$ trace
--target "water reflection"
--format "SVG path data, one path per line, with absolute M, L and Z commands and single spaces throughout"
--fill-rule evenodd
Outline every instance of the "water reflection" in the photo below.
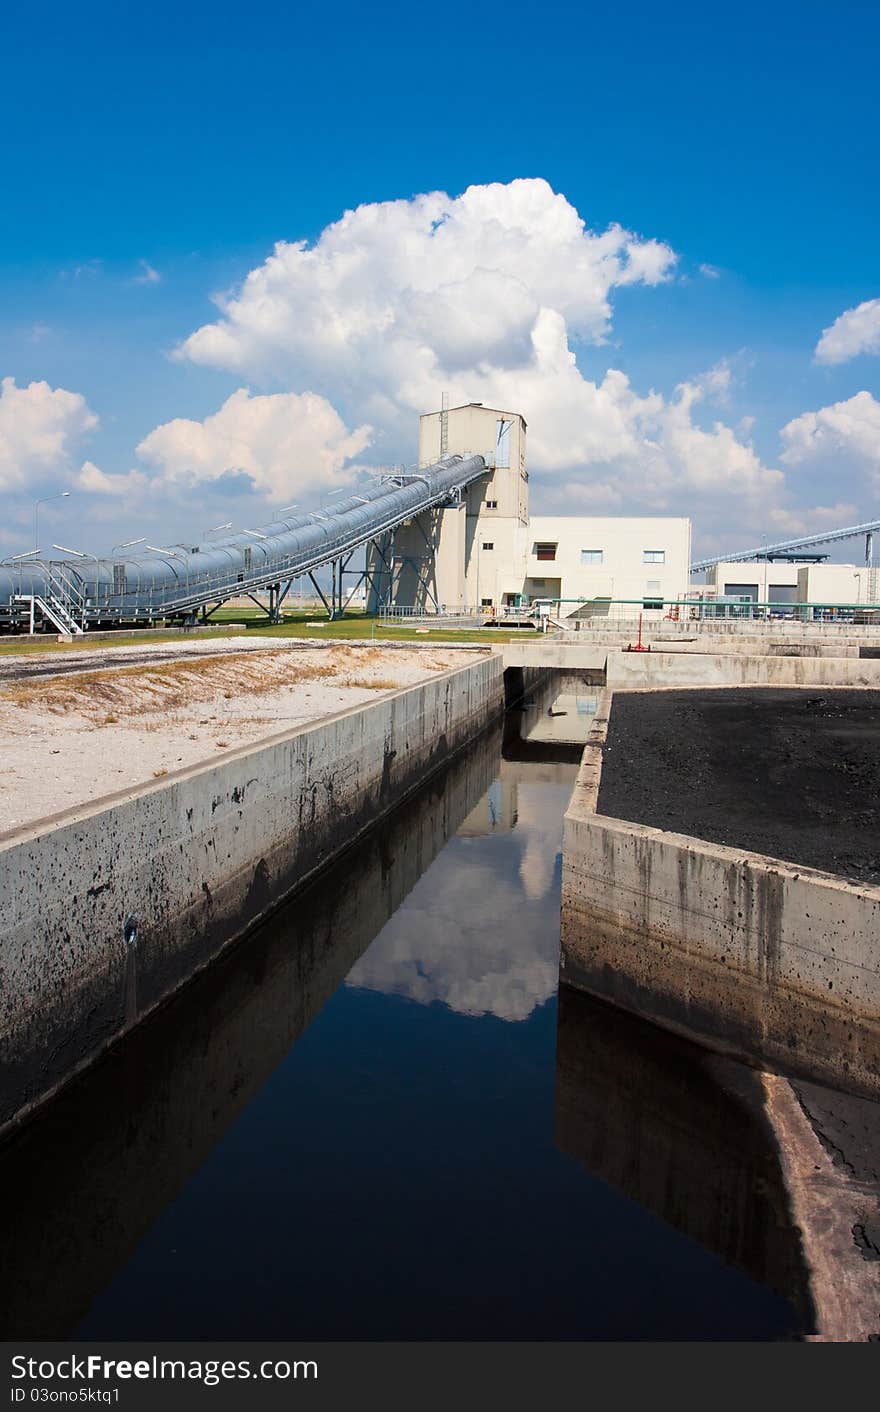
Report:
M 808 1326 L 811 1315 L 798 1233 L 793 1225 L 774 1140 L 765 1117 L 763 1092 L 759 1077 L 746 1067 L 713 1054 L 562 984 L 557 1005 L 556 1136 L 560 1149 L 580 1160 L 588 1170 L 699 1243 L 787 1298 Z
M 347 985 L 404 997 L 425 1005 L 438 1002 L 466 1016 L 492 1015 L 507 1021 L 523 1021 L 556 992 L 558 965 L 558 889 L 563 818 L 595 707 L 596 695 L 560 694 L 556 682 L 507 717 L 500 773 L 440 856 L 349 975 Z M 474 846 L 474 841 L 489 839 L 492 847 Z M 533 762 L 536 743 L 542 763 Z
M 575 673 L 558 673 L 545 686 L 508 712 L 505 722 L 503 749 L 504 758 L 532 764 L 549 763 L 578 765 L 598 704 L 598 687 Z

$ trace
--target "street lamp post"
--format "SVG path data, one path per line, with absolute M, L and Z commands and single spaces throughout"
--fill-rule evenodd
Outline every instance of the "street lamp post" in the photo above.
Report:
M 68 491 L 64 491 L 36 500 L 34 504 L 34 552 L 38 552 L 39 539 L 38 534 L 38 511 L 41 504 L 46 503 L 57 498 L 68 498 L 72 493 Z

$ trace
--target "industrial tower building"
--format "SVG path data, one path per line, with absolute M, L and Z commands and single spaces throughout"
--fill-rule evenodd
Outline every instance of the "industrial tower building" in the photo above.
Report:
M 692 529 L 688 518 L 604 516 L 530 516 L 525 421 L 521 415 L 473 403 L 420 417 L 419 464 L 426 467 L 445 455 L 482 454 L 491 470 L 467 488 L 457 503 L 416 517 L 371 548 L 368 559 L 369 608 L 412 607 L 430 613 L 467 606 L 495 611 L 541 599 L 562 600 L 562 615 L 605 613 L 611 600 L 626 600 L 653 615 L 661 615 L 663 601 L 687 596 Z

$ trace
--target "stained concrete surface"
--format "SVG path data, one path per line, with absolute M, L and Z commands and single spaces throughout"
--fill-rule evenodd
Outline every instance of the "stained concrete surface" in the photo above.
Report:
M 856 1095 L 843 1093 L 815 1084 L 800 1081 L 791 1083 L 798 1100 L 833 1165 L 865 1199 L 861 1219 L 853 1223 L 853 1241 L 863 1260 L 870 1262 L 880 1261 L 880 1104 Z
M 598 803 L 598 813 L 764 854 L 871 883 L 880 882 L 880 691 L 866 690 L 723 689 L 703 692 L 675 690 L 638 693 L 615 692 L 605 749 Z

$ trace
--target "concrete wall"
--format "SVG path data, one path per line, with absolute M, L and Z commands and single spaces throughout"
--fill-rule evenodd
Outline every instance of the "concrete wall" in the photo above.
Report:
M 843 641 L 853 643 L 876 641 L 880 635 L 880 623 L 857 623 L 841 620 L 807 621 L 795 619 L 779 619 L 761 620 L 683 617 L 679 620 L 643 621 L 643 640 L 650 642 L 681 642 L 696 641 L 728 643 L 747 638 L 761 644 L 773 641 L 821 641 L 831 644 Z M 638 612 L 633 617 L 593 618 L 568 619 L 566 637 L 589 637 L 596 641 L 635 640 L 638 624 Z
M 393 807 L 429 773 L 477 734 L 503 707 L 502 660 L 494 654 L 416 686 L 226 756 L 222 762 L 182 771 L 149 788 L 118 795 L 0 839 L 0 888 L 6 901 L 0 937 L 0 1126 L 51 1091 L 192 976 L 250 924 L 273 909 L 288 891 Z
M 651 645 L 651 652 L 626 652 L 627 634 L 616 634 L 616 641 L 586 633 L 566 633 L 512 641 L 499 648 L 506 669 L 527 667 L 585 672 L 590 680 L 621 689 L 656 689 L 682 687 L 771 686 L 880 687 L 880 658 L 858 656 L 865 646 L 852 641 L 829 642 L 796 638 L 784 640 L 773 637 L 763 639 L 724 638 L 711 652 L 703 639 Z
M 505 668 L 539 668 L 545 670 L 556 670 L 591 671 L 604 676 L 608 652 L 606 648 L 585 642 L 563 642 L 550 634 L 537 641 L 533 639 L 509 642 L 498 649 L 503 657 Z
M 876 943 L 880 921 L 880 887 L 851 884 L 829 874 L 692 838 L 599 815 L 596 810 L 604 737 L 613 695 L 604 693 L 565 821 L 562 896 L 562 979 L 711 1047 L 766 1065 L 777 1066 L 874 1096 L 880 1095 L 880 957 Z
M 610 649 L 607 654 L 607 681 L 609 686 L 621 688 L 753 685 L 762 686 L 790 686 L 795 685 L 877 687 L 880 683 L 880 660 L 851 658 L 775 655 L 752 656 L 736 652 L 708 653 L 667 652 L 633 653 Z

